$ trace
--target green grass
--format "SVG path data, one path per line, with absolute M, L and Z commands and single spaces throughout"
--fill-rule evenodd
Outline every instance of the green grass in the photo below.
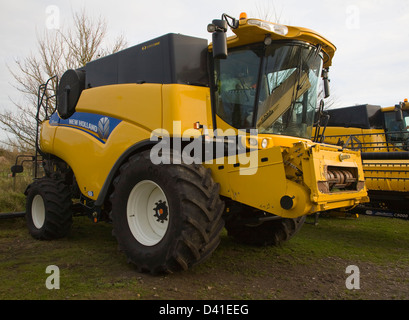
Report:
M 23 193 L 19 192 L 3 192 L 1 193 L 0 194 L 0 212 L 17 212 L 24 211 L 25 209 L 25 197 Z
M 25 211 L 25 199 L 24 192 L 27 186 L 27 185 L 31 183 L 32 179 L 29 175 L 24 175 L 24 174 L 16 177 L 15 179 L 10 177 L 0 177 L 0 212 L 6 212 Z
M 311 228 L 303 228 L 301 231 L 302 237 L 296 237 L 292 240 L 292 244 L 299 250 L 312 253 L 318 257 L 325 257 L 330 255 L 334 255 L 343 259 L 361 259 L 369 262 L 378 263 L 388 263 L 391 261 L 399 261 L 406 265 L 409 265 L 409 225 L 408 221 L 386 218 L 361 216 L 357 219 L 333 218 L 320 218 L 318 226 Z
M 24 300 L 117 299 L 200 299 L 204 300 L 219 299 L 350 299 L 409 299 L 409 221 L 377 217 L 360 216 L 360 218 L 320 217 L 318 225 L 305 224 L 296 236 L 280 247 L 254 247 L 237 244 L 223 232 L 221 244 L 209 259 L 188 271 L 176 274 L 156 277 L 139 273 L 127 263 L 124 255 L 118 249 L 117 243 L 111 233 L 113 227 L 106 223 L 93 224 L 87 217 L 75 217 L 72 231 L 67 238 L 54 241 L 36 241 L 29 235 L 23 218 L 0 220 L 0 299 Z M 0 212 L 24 211 L 25 205 L 24 189 L 32 181 L 27 171 L 14 180 L 4 175 L 0 175 Z M 345 268 L 352 264 L 361 268 L 362 290 L 346 290 L 345 285 Z M 45 271 L 48 265 L 57 265 L 60 271 L 60 290 L 48 290 L 45 284 L 48 275 Z M 312 222 L 313 218 L 308 218 L 307 222 Z
M 303 299 L 370 299 L 373 293 L 383 282 L 391 286 L 391 278 L 382 271 L 397 268 L 393 281 L 396 288 L 383 298 L 390 299 L 407 299 L 409 260 L 409 221 L 362 216 L 357 219 L 331 218 L 321 218 L 317 227 L 307 223 L 294 238 L 281 247 L 251 247 L 237 244 L 223 232 L 221 244 L 210 259 L 188 271 L 172 275 L 154 277 L 146 274 L 137 273 L 118 249 L 116 241 L 111 234 L 111 225 L 104 223 L 94 224 L 85 217 L 75 218 L 72 231 L 67 238 L 54 241 L 36 241 L 29 235 L 23 218 L 0 220 L 0 299 L 210 299 L 285 299 L 293 297 Z M 345 267 L 349 264 L 356 264 L 363 267 L 363 291 L 349 291 L 345 289 Z M 45 272 L 47 265 L 57 265 L 60 270 L 60 290 L 48 290 L 44 284 L 48 276 Z M 371 281 L 371 287 L 367 286 L 365 281 Z M 322 275 L 326 280 L 318 281 Z
M 36 241 L 29 236 L 25 226 L 25 219 L 0 220 L 0 277 L 1 281 L 0 290 L 0 299 L 62 299 L 77 298 L 84 299 L 99 298 L 103 299 L 114 294 L 117 289 L 122 292 L 117 296 L 121 297 L 129 286 L 132 286 L 134 291 L 137 283 L 137 278 L 123 279 L 115 275 L 118 269 L 125 270 L 129 268 L 122 255 L 118 252 L 115 241 L 111 235 L 110 226 L 103 224 L 94 225 L 85 218 L 76 218 L 72 233 L 68 238 L 54 241 Z M 45 273 L 47 265 L 57 265 L 60 270 L 60 286 L 65 290 L 48 290 L 44 284 L 49 274 Z M 143 295 L 144 290 L 141 288 L 139 295 Z

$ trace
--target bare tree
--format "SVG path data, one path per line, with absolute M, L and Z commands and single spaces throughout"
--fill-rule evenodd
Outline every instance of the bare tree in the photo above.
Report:
M 255 5 L 256 12 L 255 13 L 256 17 L 263 20 L 272 22 L 277 23 L 281 23 L 282 17 L 282 9 L 279 13 L 275 6 L 274 2 L 270 0 L 266 1 L 267 0 L 261 1 L 259 0 Z
M 58 77 L 51 79 L 49 87 L 51 92 L 55 92 L 57 87 L 57 81 L 67 69 L 76 69 L 97 58 L 119 51 L 126 47 L 126 41 L 122 35 L 117 37 L 112 45 L 106 45 L 107 39 L 107 21 L 101 17 L 94 19 L 90 18 L 84 10 L 73 13 L 73 29 L 62 28 L 58 30 L 46 30 L 42 36 L 38 36 L 38 44 L 35 52 L 24 58 L 15 60 L 15 68 L 8 67 L 15 82 L 14 88 L 22 95 L 22 101 L 12 101 L 15 108 L 0 113 L 0 123 L 2 128 L 8 135 L 8 140 L 2 142 L 7 146 L 25 151 L 34 149 L 36 137 L 36 118 L 39 86 L 44 83 L 50 78 L 56 75 Z M 51 99 L 51 103 L 56 102 L 48 92 L 46 98 Z

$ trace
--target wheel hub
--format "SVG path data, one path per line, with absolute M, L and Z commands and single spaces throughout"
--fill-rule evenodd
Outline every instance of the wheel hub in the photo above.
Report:
M 154 216 L 158 219 L 155 221 L 163 223 L 169 219 L 167 219 L 168 213 L 168 209 L 166 203 L 166 201 L 164 202 L 161 201 L 163 200 L 159 200 L 159 202 L 155 203 L 156 207 L 154 208 L 153 209 L 155 213 Z

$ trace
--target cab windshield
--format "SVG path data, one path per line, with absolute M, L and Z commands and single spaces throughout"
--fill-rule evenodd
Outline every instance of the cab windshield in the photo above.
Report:
M 396 119 L 396 115 L 394 111 L 386 112 L 384 113 L 385 127 L 386 137 L 387 141 L 392 143 L 396 146 L 403 147 L 407 150 L 409 146 L 409 130 L 408 132 L 409 124 L 409 114 L 407 110 L 402 110 L 403 119 L 400 121 Z
M 269 133 L 307 138 L 311 137 L 314 115 L 317 104 L 317 93 L 318 81 L 322 66 L 322 58 L 317 48 L 298 42 L 290 43 L 274 43 L 268 46 L 260 45 L 252 45 L 231 50 L 227 59 L 215 61 L 215 90 L 216 114 L 227 123 L 238 129 L 257 128 L 260 133 Z
M 402 122 L 398 120 L 397 121 L 396 116 L 394 111 L 384 113 L 385 123 L 385 127 L 387 132 L 408 132 L 409 124 L 409 112 L 406 110 L 402 110 L 403 118 Z

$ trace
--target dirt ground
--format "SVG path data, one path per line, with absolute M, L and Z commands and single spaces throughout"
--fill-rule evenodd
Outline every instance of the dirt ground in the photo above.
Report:
M 308 240 L 308 231 L 315 232 L 310 225 L 305 226 L 305 232 L 301 232 L 282 248 L 255 248 L 237 244 L 224 234 L 219 247 L 207 261 L 187 271 L 169 275 L 155 276 L 137 272 L 118 249 L 109 226 L 75 226 L 71 236 L 67 239 L 48 242 L 35 241 L 26 233 L 24 223 L 10 222 L 2 225 L 3 234 L 0 240 L 0 272 L 3 277 L 16 278 L 0 285 L 0 297 L 7 299 L 25 299 L 24 290 L 31 291 L 30 299 L 55 299 L 66 300 L 97 299 L 127 300 L 131 299 L 144 300 L 348 300 L 409 300 L 409 268 L 407 262 L 400 264 L 398 260 L 382 263 L 369 262 L 365 259 L 356 259 L 350 260 L 331 255 L 320 257 L 314 252 L 305 252 L 304 241 Z M 56 293 L 44 288 L 44 269 L 47 264 L 57 264 L 61 270 L 61 289 Z M 359 289 L 348 289 L 346 283 L 348 276 L 345 269 L 350 265 L 356 265 L 359 269 Z M 33 269 L 38 270 L 40 280 L 32 280 L 28 273 Z M 78 279 L 83 282 L 78 290 Z
M 273 254 L 267 249 L 264 255 L 261 249 L 257 249 L 256 259 L 242 253 L 250 248 L 241 246 L 235 247 L 230 245 L 230 239 L 224 238 L 220 246 L 223 251 L 222 255 L 228 255 L 228 263 L 221 265 L 217 265 L 219 258 L 215 252 L 216 257 L 202 265 L 186 272 L 162 276 L 153 276 L 146 274 L 138 274 L 137 281 L 146 288 L 154 289 L 149 295 L 144 295 L 145 299 L 159 299 L 182 300 L 198 299 L 203 300 L 297 300 L 409 300 L 409 267 L 392 262 L 385 265 L 353 259 L 349 260 L 338 257 L 328 257 L 317 259 L 313 255 L 309 258 L 298 258 L 296 250 L 293 254 Z M 347 289 L 346 279 L 354 273 L 346 273 L 346 268 L 351 265 L 356 265 L 359 269 L 359 283 L 353 282 L 359 288 L 353 289 Z M 130 265 L 128 270 L 123 270 L 119 276 L 123 279 L 135 277 L 134 269 Z
M 382 268 L 376 265 L 367 263 L 359 263 L 360 278 L 359 289 L 347 289 L 346 280 L 350 274 L 345 273 L 346 268 L 351 262 L 336 258 L 327 258 L 316 261 L 312 261 L 307 265 L 303 264 L 299 265 L 288 261 L 277 261 L 272 264 L 262 260 L 252 263 L 253 267 L 262 273 L 255 276 L 236 273 L 229 270 L 221 270 L 200 274 L 192 272 L 156 277 L 148 275 L 138 275 L 138 281 L 145 286 L 153 288 L 155 292 L 147 299 L 174 299 L 179 300 L 202 299 L 220 299 L 224 300 L 237 299 L 268 300 L 368 300 L 405 300 L 409 299 L 408 269 L 402 269 L 396 266 L 389 266 Z M 240 264 L 240 257 L 236 259 Z M 133 276 L 131 270 L 129 276 Z

